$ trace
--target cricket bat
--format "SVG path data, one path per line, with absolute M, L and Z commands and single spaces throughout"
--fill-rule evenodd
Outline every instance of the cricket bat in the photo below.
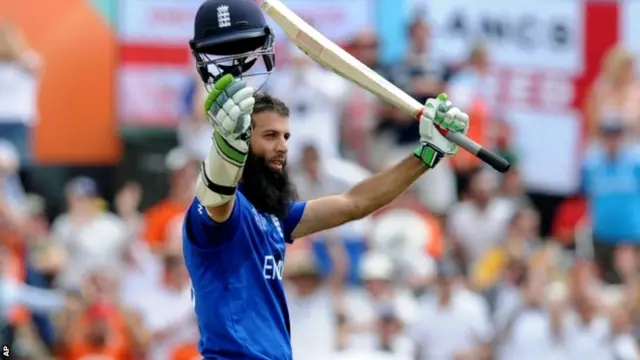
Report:
M 374 94 L 381 99 L 402 110 L 416 119 L 420 119 L 425 106 L 388 81 L 324 36 L 289 9 L 279 0 L 257 0 L 262 10 L 280 26 L 287 36 L 298 48 L 323 67 L 337 74 Z M 500 172 L 504 173 L 509 169 L 510 165 L 504 158 L 483 148 L 480 144 L 461 134 L 453 132 L 449 132 L 444 135 L 450 140 L 471 153 Z

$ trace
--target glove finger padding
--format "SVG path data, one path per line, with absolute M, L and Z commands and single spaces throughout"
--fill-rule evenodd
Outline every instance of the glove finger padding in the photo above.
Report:
M 207 98 L 205 103 L 205 107 L 210 122 L 216 131 L 226 138 L 233 139 L 238 138 L 246 134 L 250 126 L 250 116 L 253 110 L 253 106 L 255 101 L 253 97 L 254 89 L 245 85 L 243 81 L 235 79 L 230 75 L 225 75 L 215 83 L 214 88 Z
M 468 129 L 468 116 L 458 108 L 454 107 L 445 94 L 441 94 L 435 99 L 428 99 L 425 104 L 425 108 L 420 123 L 421 147 L 416 150 L 415 155 L 423 160 L 428 166 L 432 167 L 438 163 L 438 158 L 444 155 L 453 155 L 458 151 L 458 146 L 446 138 L 443 134 L 450 131 L 466 134 Z M 429 151 L 425 147 L 431 148 L 441 156 Z

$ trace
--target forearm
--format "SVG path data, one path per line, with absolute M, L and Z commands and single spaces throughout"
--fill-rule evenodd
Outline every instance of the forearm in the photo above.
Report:
M 372 213 L 388 204 L 401 194 L 421 176 L 428 170 L 427 166 L 413 155 L 409 156 L 391 168 L 375 175 L 361 182 L 348 191 L 347 195 L 354 205 L 354 218 L 362 218 Z

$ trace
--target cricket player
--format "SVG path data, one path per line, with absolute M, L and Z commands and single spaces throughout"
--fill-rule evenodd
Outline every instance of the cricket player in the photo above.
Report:
M 190 43 L 199 73 L 209 90 L 204 107 L 214 131 L 213 142 L 207 158 L 202 165 L 195 198 L 185 217 L 183 244 L 185 260 L 192 282 L 192 297 L 201 335 L 199 350 L 205 359 L 255 359 L 286 360 L 292 358 L 289 318 L 282 280 L 285 246 L 296 239 L 364 217 L 388 204 L 428 170 L 436 166 L 443 157 L 454 155 L 458 147 L 441 135 L 440 131 L 468 132 L 468 116 L 449 103 L 444 94 L 427 101 L 419 126 L 420 142 L 413 153 L 388 170 L 366 179 L 343 194 L 325 197 L 306 202 L 296 201 L 296 193 L 287 173 L 287 140 L 294 135 L 289 132 L 289 110 L 283 102 L 246 85 L 244 73 L 253 67 L 258 59 L 262 58 L 267 73 L 273 69 L 273 36 L 258 6 L 251 0 L 206 0 L 196 14 L 194 39 Z

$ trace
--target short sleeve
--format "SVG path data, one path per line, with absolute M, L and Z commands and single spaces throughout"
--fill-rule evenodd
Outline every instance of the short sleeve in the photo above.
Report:
M 204 205 L 201 204 L 197 198 L 195 198 L 188 210 L 185 217 L 185 231 L 190 241 L 196 246 L 203 249 L 212 249 L 225 244 L 233 240 L 241 223 L 242 212 L 243 206 L 242 202 L 247 200 L 240 196 L 236 196 L 233 209 L 229 219 L 222 223 L 215 222 L 209 215 Z
M 298 202 L 293 202 L 290 206 L 289 212 L 287 217 L 283 221 L 285 241 L 290 244 L 294 242 L 291 236 L 293 232 L 299 223 L 303 215 L 306 204 L 305 200 Z

